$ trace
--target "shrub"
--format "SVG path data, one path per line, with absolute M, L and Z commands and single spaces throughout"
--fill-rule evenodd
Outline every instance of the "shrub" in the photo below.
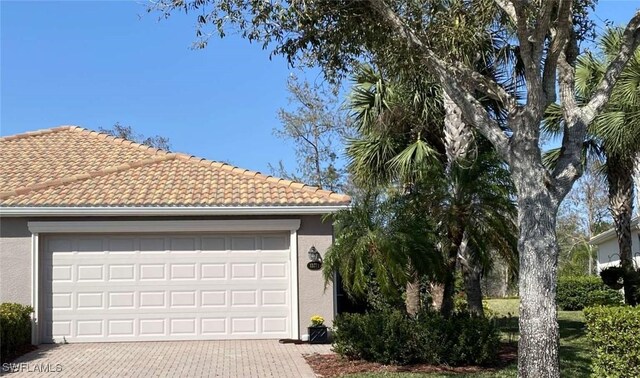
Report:
M 587 334 L 594 348 L 595 357 L 592 361 L 593 377 L 621 378 L 626 377 L 640 377 L 640 307 L 628 307 L 589 307 L 584 310 L 588 330 Z
M 558 282 L 557 293 L 557 304 L 561 310 L 574 311 L 581 310 L 590 304 L 590 293 L 604 291 L 608 292 L 607 295 L 600 293 L 591 295 L 591 300 L 596 300 L 595 297 L 601 298 L 605 296 L 610 299 L 616 296 L 621 299 L 621 295 L 615 291 L 606 286 L 599 277 L 591 276 L 577 276 L 573 277 L 561 277 Z
M 499 342 L 498 332 L 494 322 L 490 319 L 471 316 L 467 313 L 458 313 L 450 318 L 443 318 L 440 314 L 432 312 L 424 312 L 412 319 L 399 309 L 361 314 L 340 314 L 334 322 L 334 349 L 338 354 L 350 358 L 359 358 L 386 364 L 405 364 L 418 363 L 445 364 L 454 366 L 463 365 L 488 365 L 496 361 Z
M 595 290 L 587 293 L 587 306 L 620 306 L 622 303 L 622 295 L 618 291 L 612 290 Z
M 0 306 L 0 351 L 2 351 L 2 360 L 14 358 L 18 354 L 21 347 L 31 344 L 31 320 L 30 315 L 33 311 L 32 307 L 14 303 L 2 303 Z

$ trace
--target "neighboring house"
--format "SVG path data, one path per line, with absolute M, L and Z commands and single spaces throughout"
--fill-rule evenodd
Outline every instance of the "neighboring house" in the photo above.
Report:
M 331 285 L 326 290 L 321 271 L 308 269 L 312 246 L 322 255 L 332 242 L 332 224 L 323 220 L 323 215 L 349 206 L 348 196 L 179 153 L 170 153 L 74 126 L 66 126 L 0 138 L 0 302 L 15 302 L 32 305 L 35 309 L 33 342 L 85 342 L 217 339 L 274 339 L 303 337 L 311 315 L 323 315 L 330 325 L 335 311 L 335 294 Z
M 614 228 L 613 228 L 595 236 L 591 239 L 590 244 L 598 246 L 597 262 L 597 266 L 598 272 L 609 266 L 619 266 L 620 262 L 619 250 L 617 236 Z M 636 268 L 640 267 L 640 217 L 635 217 L 631 223 L 632 252 L 634 256 L 635 264 Z

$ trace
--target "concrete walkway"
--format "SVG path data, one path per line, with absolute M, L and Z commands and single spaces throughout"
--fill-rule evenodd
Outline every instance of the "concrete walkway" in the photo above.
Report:
M 241 341 L 193 341 L 171 342 L 109 343 L 54 344 L 42 345 L 38 349 L 19 358 L 12 363 L 13 372 L 7 374 L 8 366 L 3 364 L 0 375 L 10 377 L 189 377 L 316 377 L 302 355 L 317 353 L 324 354 L 331 353 L 329 345 L 309 345 L 279 344 L 277 340 L 243 340 Z

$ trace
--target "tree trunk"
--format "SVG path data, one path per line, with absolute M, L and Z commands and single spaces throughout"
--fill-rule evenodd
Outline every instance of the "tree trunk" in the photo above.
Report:
M 609 186 L 609 196 L 610 208 L 615 227 L 618 242 L 621 265 L 623 269 L 624 291 L 625 303 L 633 306 L 637 305 L 637 300 L 634 287 L 632 284 L 632 278 L 634 271 L 632 248 L 631 225 L 633 202 L 633 173 L 634 163 L 632 159 L 627 159 L 613 154 L 607 155 L 607 178 Z
M 443 107 L 445 112 L 444 127 L 443 131 L 444 133 L 445 148 L 449 166 L 455 163 L 459 159 L 464 159 L 468 153 L 469 149 L 474 137 L 472 130 L 463 120 L 462 111 L 458 105 L 454 102 L 446 91 L 442 91 L 443 99 Z
M 482 273 L 482 269 L 481 267 L 474 258 L 474 254 L 472 252 L 472 247 L 469 243 L 468 235 L 465 231 L 459 250 L 458 258 L 461 265 L 465 289 L 465 294 L 469 312 L 472 314 L 480 316 L 484 316 L 482 301 L 481 279 Z
M 636 209 L 640 209 L 640 153 L 636 156 L 635 162 L 634 175 L 635 189 L 636 205 Z
M 411 279 L 406 283 L 405 302 L 406 310 L 408 314 L 412 316 L 416 316 L 419 311 L 420 307 L 420 281 L 418 276 L 416 272 L 411 273 Z
M 455 294 L 455 277 L 457 262 L 457 256 L 458 244 L 452 247 L 447 260 L 445 269 L 446 269 L 444 282 L 443 283 L 443 297 L 440 312 L 443 316 L 448 317 L 452 314 L 455 308 L 454 298 Z
M 546 170 L 541 166 L 534 170 L 528 157 L 522 157 L 511 165 L 513 179 L 518 191 L 519 259 L 519 284 L 520 306 L 519 327 L 520 333 L 518 359 L 518 376 L 522 378 L 537 377 L 559 377 L 559 363 L 558 350 L 559 340 L 556 303 L 557 270 L 558 250 L 555 230 L 556 222 L 556 215 L 560 200 L 552 196 L 546 185 Z
M 470 260 L 468 265 L 463 265 L 462 270 L 464 278 L 465 291 L 469 312 L 472 314 L 480 316 L 484 316 L 484 312 L 483 308 L 482 299 L 483 298 L 480 283 L 481 282 L 482 270 L 479 265 Z
M 443 102 L 443 107 L 445 112 L 444 127 L 444 131 L 445 150 L 447 158 L 446 174 L 451 178 L 451 172 L 454 164 L 459 164 L 461 160 L 467 157 L 474 136 L 470 127 L 464 122 L 461 109 L 456 102 L 452 100 L 447 90 L 442 90 Z M 464 226 L 456 225 L 449 225 L 448 238 L 450 244 L 447 257 L 445 277 L 443 285 L 443 298 L 440 312 L 446 317 L 450 316 L 453 312 L 455 308 L 454 298 L 455 292 L 455 276 L 457 265 L 457 256 L 463 241 Z M 455 205 L 450 210 L 453 214 L 457 213 L 460 224 L 464 224 L 463 216 L 457 210 Z M 457 196 L 458 189 L 455 182 L 452 182 L 452 186 L 451 190 L 454 196 Z
M 441 310 L 443 299 L 444 288 L 442 284 L 441 283 L 431 282 L 430 285 L 430 291 L 432 302 L 432 306 L 434 310 L 439 311 Z
M 509 288 L 510 278 L 510 271 L 509 266 L 505 264 L 504 274 L 503 287 L 502 296 L 503 298 L 507 296 Z

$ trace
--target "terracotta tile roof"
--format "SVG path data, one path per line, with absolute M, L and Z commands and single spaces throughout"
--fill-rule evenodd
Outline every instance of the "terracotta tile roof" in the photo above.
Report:
M 351 199 L 347 196 L 294 182 L 260 174 L 223 163 L 211 161 L 179 153 L 171 153 L 74 126 L 62 126 L 55 128 L 0 138 L 0 206 L 31 207 L 45 206 L 66 207 L 110 207 L 211 206 L 302 206 L 347 205 Z

